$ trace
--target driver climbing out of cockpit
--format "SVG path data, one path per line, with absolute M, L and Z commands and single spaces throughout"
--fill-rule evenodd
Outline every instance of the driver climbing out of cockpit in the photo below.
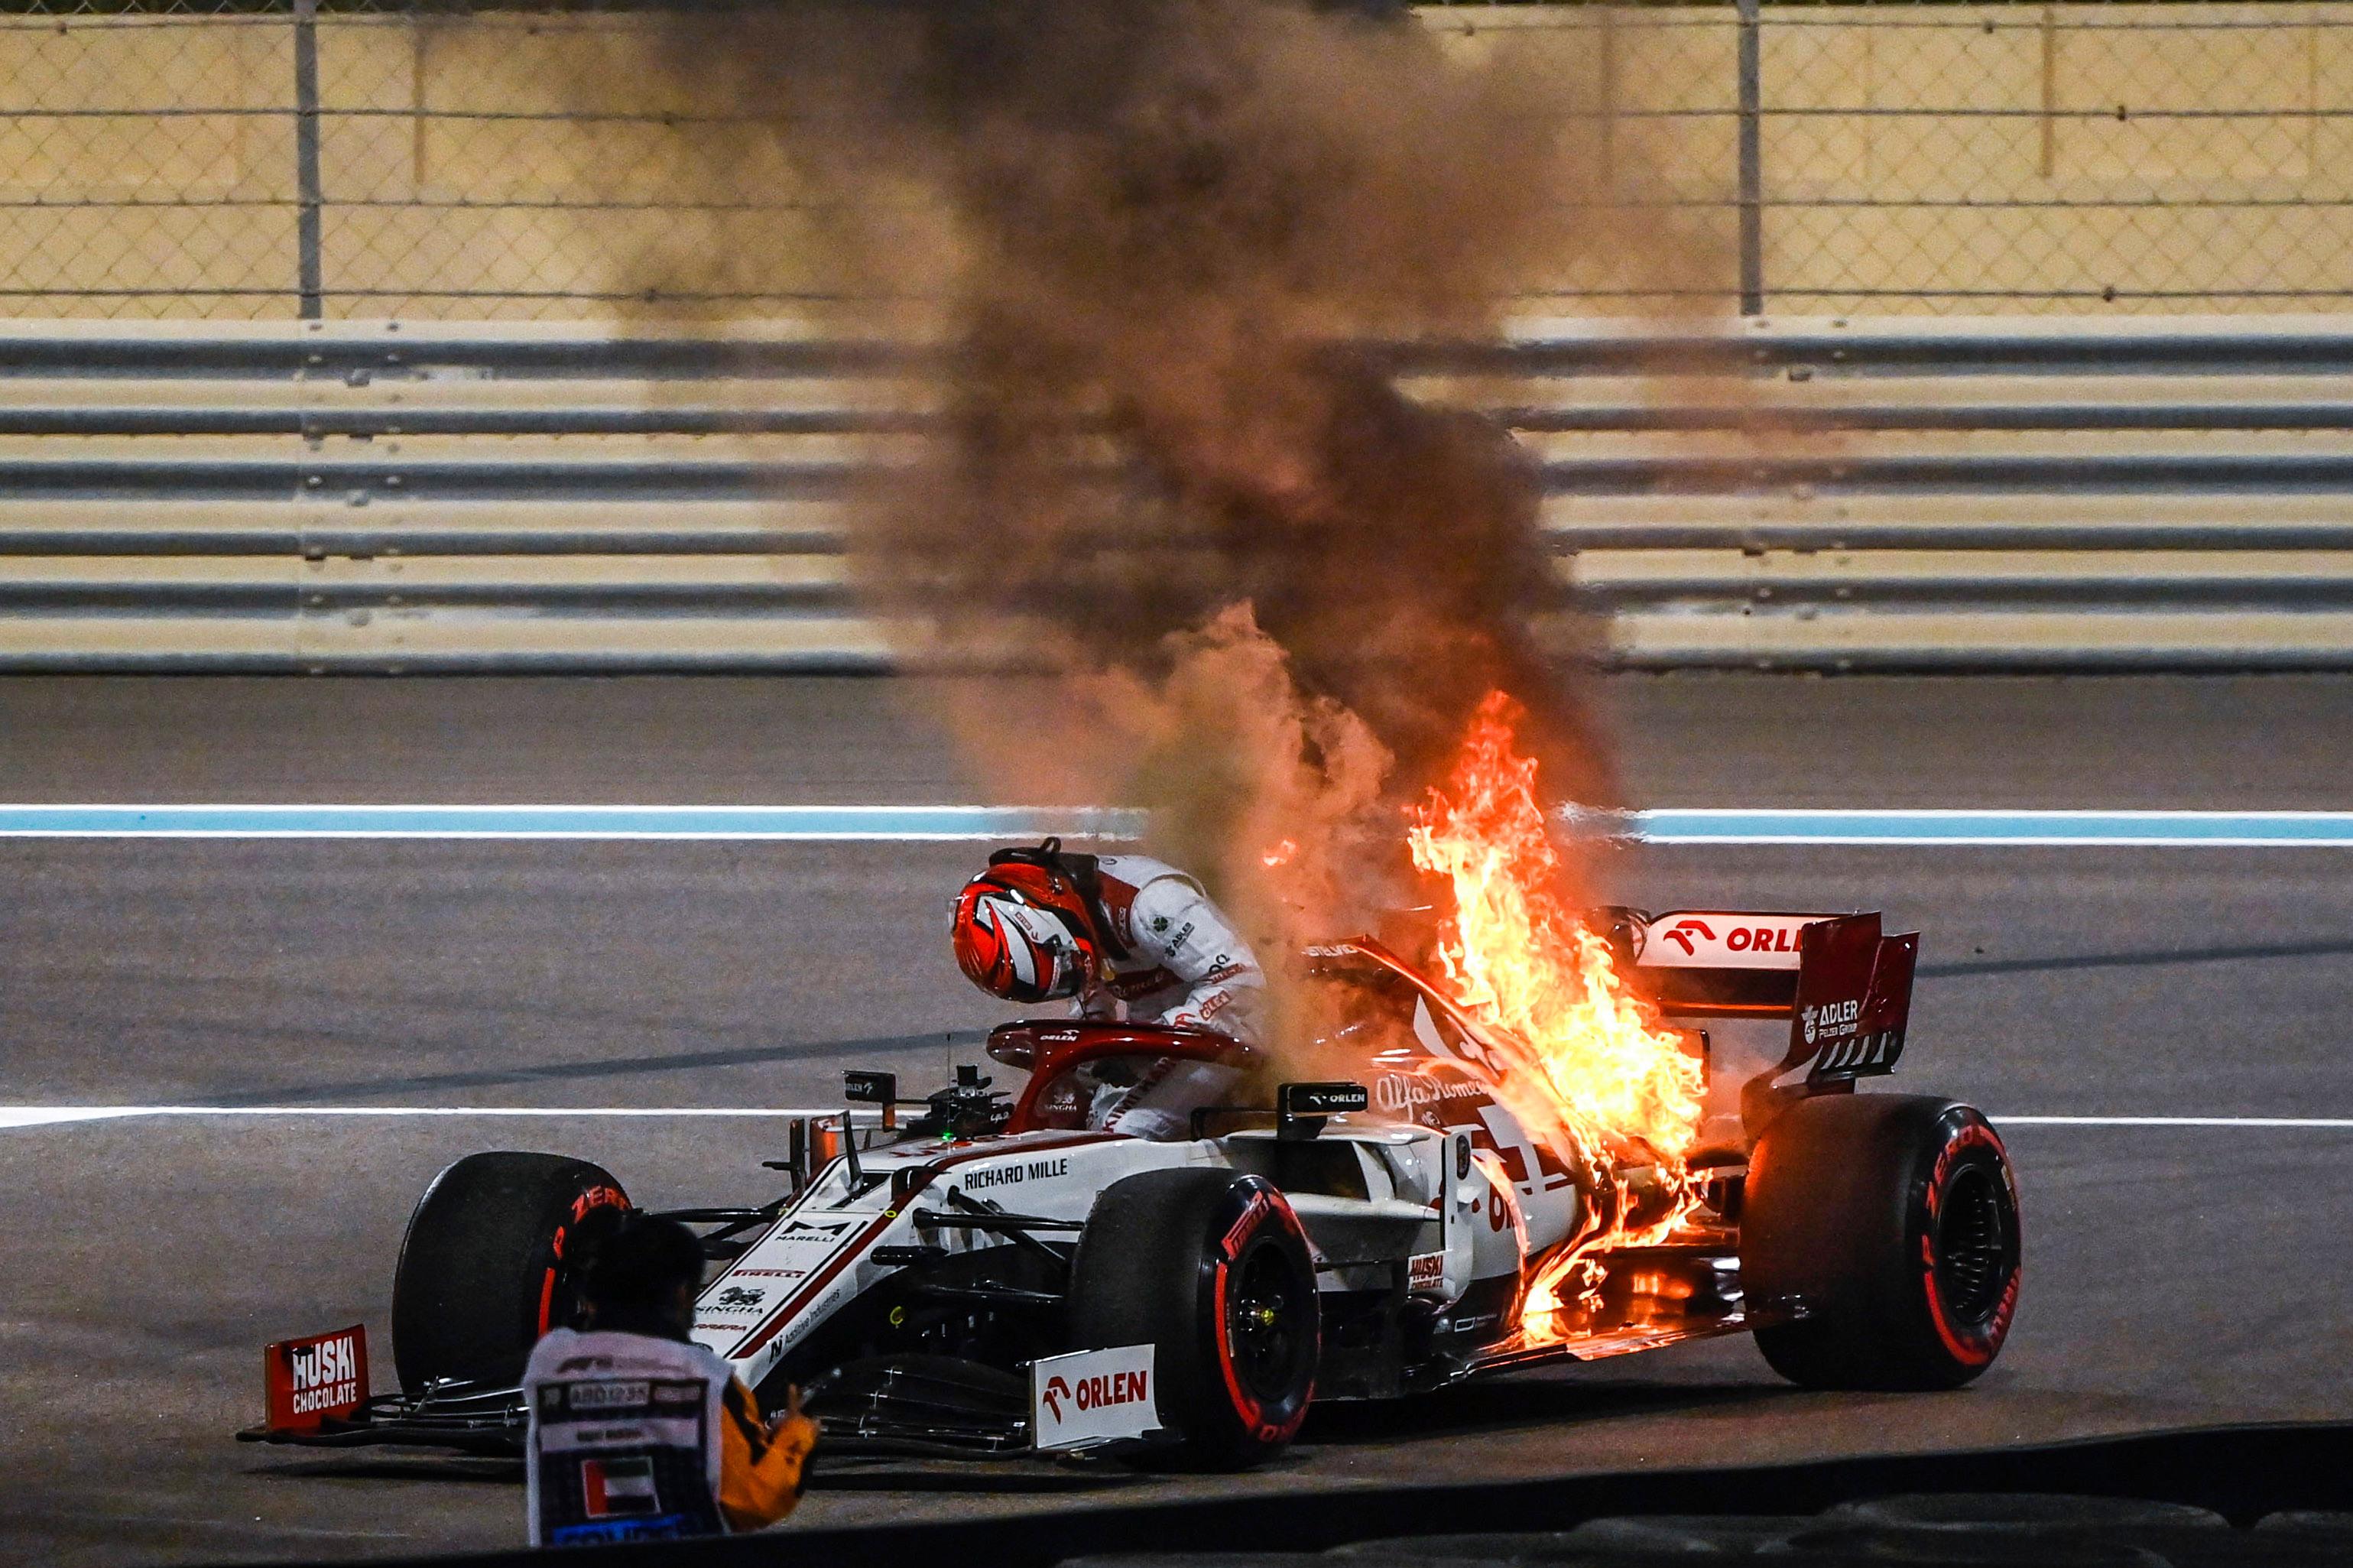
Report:
M 956 896 L 952 906 L 952 936 L 960 968 L 978 987 L 1020 1004 L 1073 998 L 1077 1016 L 1199 1029 L 1255 1045 L 1265 977 L 1252 951 L 1196 880 L 1165 863 L 1139 856 L 1095 856 L 1068 853 L 1051 837 L 1038 848 L 998 851 Z M 1086 1085 L 1085 1126 L 1151 1138 L 1182 1137 L 1194 1109 L 1223 1102 L 1241 1069 L 1219 1063 L 1161 1056 L 1105 1062 Z

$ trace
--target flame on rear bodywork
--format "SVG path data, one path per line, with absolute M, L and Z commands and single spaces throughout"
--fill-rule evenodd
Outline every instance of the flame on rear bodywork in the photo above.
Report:
M 1560 1313 L 1597 1289 L 1602 1272 L 1591 1255 L 1603 1247 L 1654 1243 L 1679 1225 L 1699 1201 L 1685 1161 L 1698 1138 L 1704 1085 L 1701 1063 L 1650 1001 L 1627 983 L 1606 940 L 1584 925 L 1560 892 L 1563 870 L 1538 794 L 1537 763 L 1515 749 L 1516 704 L 1497 691 L 1477 710 L 1449 779 L 1414 811 L 1409 843 L 1416 866 L 1450 883 L 1452 906 L 1440 934 L 1438 960 L 1459 1001 L 1472 1017 L 1504 1033 L 1503 1097 L 1535 1137 L 1566 1137 L 1572 1163 L 1590 1171 L 1602 1191 L 1588 1193 L 1588 1217 L 1540 1267 L 1523 1303 L 1522 1332 L 1533 1343 L 1563 1339 Z

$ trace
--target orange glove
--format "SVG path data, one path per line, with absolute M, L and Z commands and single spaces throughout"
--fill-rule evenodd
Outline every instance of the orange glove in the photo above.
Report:
M 786 1517 L 797 1505 L 818 1433 L 817 1423 L 801 1412 L 798 1387 L 787 1389 L 787 1409 L 763 1425 L 752 1393 L 740 1380 L 731 1382 L 723 1399 L 720 1508 L 731 1530 L 740 1532 L 760 1530 Z

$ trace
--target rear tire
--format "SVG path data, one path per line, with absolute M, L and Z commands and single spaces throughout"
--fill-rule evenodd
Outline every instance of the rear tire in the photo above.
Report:
M 567 1323 L 578 1308 L 575 1289 L 565 1266 L 566 1243 L 575 1226 L 597 1208 L 628 1206 L 627 1195 L 608 1171 L 586 1161 L 540 1153 L 491 1152 L 467 1156 L 443 1170 L 428 1187 L 410 1218 L 396 1272 L 392 1317 L 395 1364 L 403 1387 L 413 1392 L 443 1378 L 505 1386 L 518 1382 L 532 1346 L 547 1329 Z
M 1770 1125 L 1755 1150 L 1745 1185 L 1740 1245 L 1744 1295 L 1753 1312 L 1802 1308 L 1802 1320 L 1757 1330 L 1755 1339 L 1769 1364 L 1788 1380 L 1810 1388 L 1906 1390 L 1955 1388 L 1979 1375 L 1999 1353 L 2012 1320 L 2022 1272 L 2018 1198 L 2005 1148 L 1984 1117 L 1972 1107 L 1933 1097 L 1846 1095 L 1800 1100 Z
M 1258 1462 L 1282 1448 L 1297 1432 L 1312 1400 L 1320 1349 L 1320 1305 L 1306 1234 L 1282 1194 L 1265 1180 L 1220 1168 L 1149 1171 L 1113 1182 L 1094 1202 L 1075 1260 L 1071 1300 L 1075 1348 L 1094 1349 L 1149 1342 L 1155 1347 L 1155 1400 L 1161 1423 L 1176 1437 L 1179 1461 L 1200 1468 L 1234 1469 Z

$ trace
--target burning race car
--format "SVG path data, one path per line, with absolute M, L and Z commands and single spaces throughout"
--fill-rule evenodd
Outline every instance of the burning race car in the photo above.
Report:
M 1497 978 L 1450 949 L 1438 977 L 1368 937 L 1307 948 L 1297 972 L 1312 1042 L 1289 1042 L 1325 1076 L 1275 1084 L 1261 1050 L 1208 1032 L 1059 1020 L 998 1027 L 987 1054 L 1027 1077 L 1004 1094 L 974 1065 L 923 1100 L 903 1100 L 891 1074 L 851 1073 L 846 1098 L 865 1109 L 788 1123 L 785 1190 L 755 1206 L 684 1210 L 714 1263 L 693 1331 L 756 1389 L 801 1383 L 833 1446 L 976 1457 L 1093 1447 L 1199 1467 L 1245 1466 L 1282 1447 L 1316 1400 L 1390 1399 L 1539 1361 L 1597 1359 L 1745 1330 L 1783 1376 L 1814 1388 L 1945 1389 L 1970 1381 L 1995 1359 L 2010 1324 L 2021 1277 L 2018 1198 L 2002 1141 L 1978 1111 L 1941 1097 L 1853 1092 L 1858 1079 L 1892 1071 L 1904 1045 L 1917 937 L 1883 934 L 1879 916 L 1605 909 L 1577 923 L 1587 967 L 1621 979 L 1577 1004 L 1635 1010 L 1579 1026 L 1604 1049 L 1643 1045 L 1660 1058 L 1608 1082 L 1673 1100 L 1673 1133 L 1645 1132 L 1644 1107 L 1587 1106 L 1544 1042 L 1498 1022 Z M 470 1155 L 438 1174 L 414 1212 L 395 1274 L 392 1333 L 400 1392 L 371 1396 L 360 1329 L 270 1346 L 270 1420 L 241 1436 L 316 1444 L 519 1445 L 525 1423 L 515 1382 L 534 1339 L 574 1310 L 566 1238 L 591 1210 L 628 1202 L 620 1181 L 595 1165 L 542 1153 Z M 1198 1108 L 1176 1137 L 1145 1139 L 1090 1126 L 1095 1097 L 1171 1057 L 1245 1068 L 1233 1105 Z

